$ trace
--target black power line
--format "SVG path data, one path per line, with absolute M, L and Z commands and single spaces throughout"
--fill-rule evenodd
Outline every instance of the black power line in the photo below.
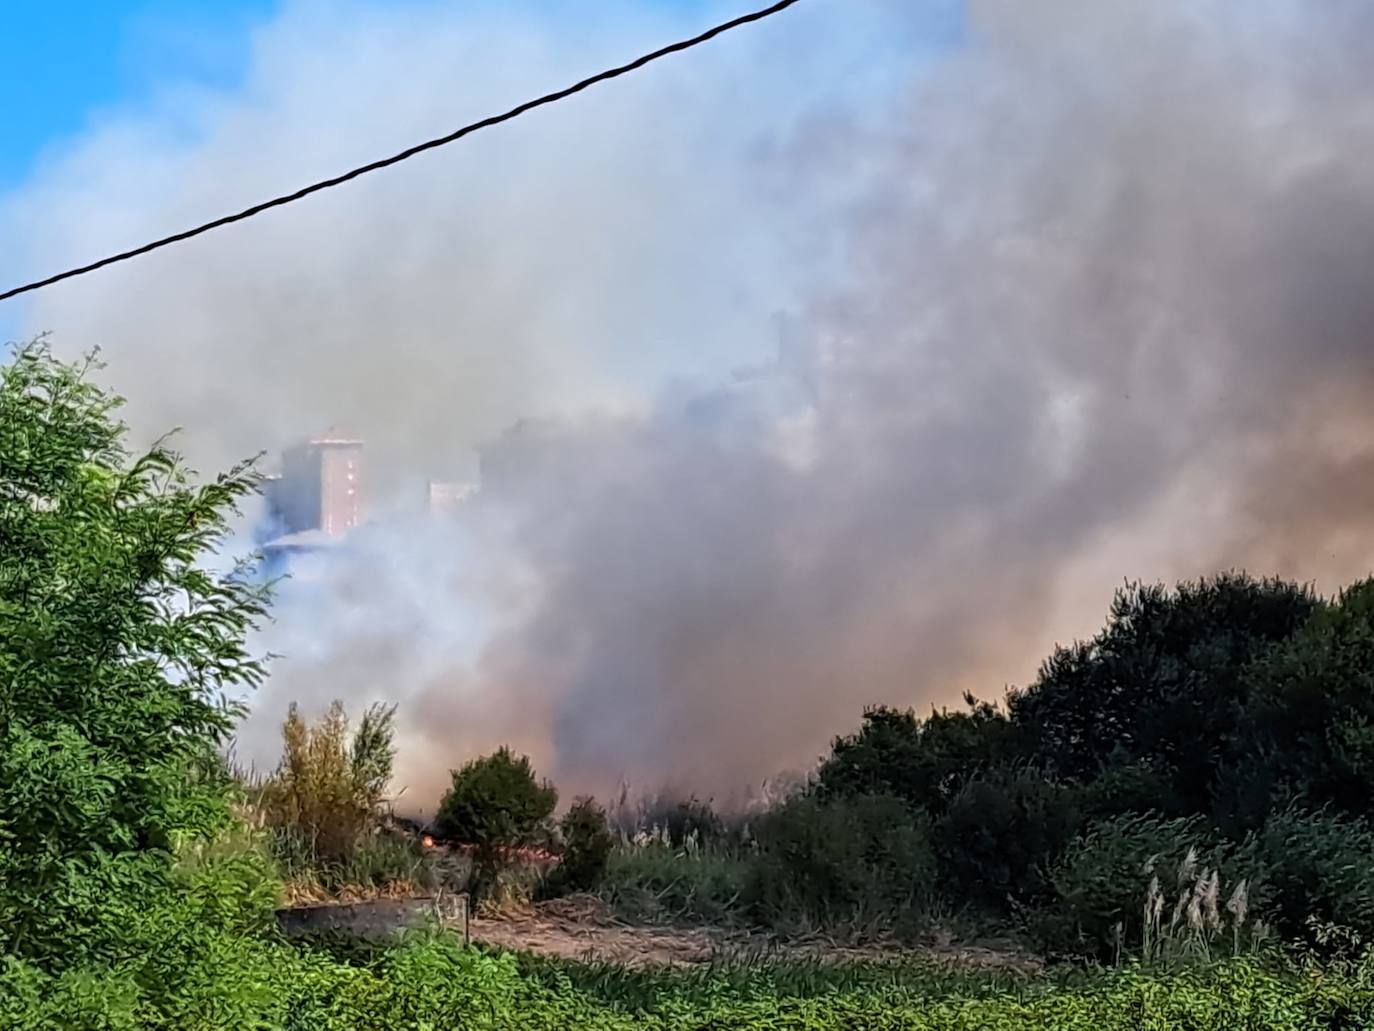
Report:
M 561 90 L 524 103 L 504 113 L 474 122 L 448 134 L 410 147 L 396 154 L 355 168 L 337 176 L 310 184 L 291 193 L 276 197 L 192 228 L 54 275 L 0 292 L 1 301 L 121 262 L 235 222 L 245 220 L 266 210 L 299 200 L 309 195 L 344 183 L 363 175 L 404 161 L 422 152 L 443 146 L 479 130 L 511 120 L 535 108 L 562 100 L 601 82 L 629 73 L 663 57 L 695 47 L 739 26 L 762 20 L 791 6 L 800 0 L 779 0 L 771 6 L 720 24 L 694 37 L 664 47 L 628 63 L 599 73 Z

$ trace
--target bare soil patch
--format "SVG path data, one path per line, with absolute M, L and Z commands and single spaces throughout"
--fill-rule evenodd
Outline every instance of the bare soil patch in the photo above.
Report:
M 629 966 L 698 964 L 728 956 L 761 955 L 840 962 L 914 960 L 961 969 L 1002 969 L 1034 974 L 1044 964 L 1035 956 L 1004 942 L 964 944 L 938 937 L 917 945 L 875 944 L 849 947 L 819 938 L 783 940 L 768 935 L 707 927 L 647 926 L 619 922 L 598 899 L 587 897 L 573 897 L 540 903 L 526 909 L 471 920 L 471 937 L 496 946 L 573 960 L 610 962 Z

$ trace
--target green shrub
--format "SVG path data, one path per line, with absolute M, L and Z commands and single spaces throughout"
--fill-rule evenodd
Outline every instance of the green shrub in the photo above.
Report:
M 626 919 L 653 922 L 679 922 L 727 925 L 737 924 L 745 917 L 752 860 L 716 847 L 686 846 L 676 850 L 664 840 L 656 839 L 621 844 L 612 851 L 598 891 L 614 912 Z
M 1031 769 L 1011 770 L 991 770 L 968 781 L 949 802 L 947 812 L 934 824 L 934 838 L 940 862 L 941 886 L 956 902 L 969 902 L 992 911 L 1005 911 L 1037 901 L 1046 893 L 1045 869 L 1055 860 L 1079 829 L 1080 819 L 1076 794 Z
M 1145 910 L 1152 877 L 1177 901 L 1179 894 L 1192 888 L 1201 872 L 1221 869 L 1228 883 L 1236 884 L 1243 875 L 1226 846 L 1218 841 L 1201 818 L 1168 818 L 1144 815 L 1125 815 L 1091 823 L 1071 844 L 1049 874 L 1054 898 L 1029 918 L 1030 929 L 1043 948 L 1053 954 L 1084 955 L 1107 959 L 1123 951 L 1139 950 L 1145 943 Z
M 763 925 L 790 932 L 821 928 L 843 935 L 892 933 L 911 934 L 921 929 L 930 913 L 936 872 L 927 819 L 898 799 L 880 796 L 862 796 L 832 803 L 813 797 L 797 798 L 766 814 L 757 824 L 758 858 L 752 865 L 748 899 L 753 917 Z
M 557 791 L 547 782 L 536 781 L 528 756 L 515 756 L 505 746 L 491 755 L 471 761 L 452 773 L 451 785 L 440 802 L 435 821 L 436 830 L 444 837 L 475 846 L 522 846 L 537 840 L 546 829 L 546 822 L 557 804 Z
M 248 789 L 257 817 L 290 843 L 283 845 L 295 851 L 303 850 L 311 863 L 323 866 L 349 862 L 354 852 L 377 833 L 394 762 L 394 706 L 374 705 L 366 709 L 356 731 L 352 731 L 343 703 L 336 700 L 314 726 L 306 722 L 293 702 L 282 727 L 283 753 L 276 772 L 264 782 Z
M 605 810 L 591 797 L 581 797 L 575 801 L 559 823 L 562 846 L 560 863 L 551 878 L 551 890 L 558 892 L 591 890 L 599 884 L 605 873 L 615 842 L 610 830 Z
M 503 747 L 491 755 L 471 761 L 452 773 L 451 786 L 442 798 L 436 815 L 435 828 L 440 835 L 475 847 L 473 877 L 469 889 L 474 901 L 479 901 L 494 887 L 502 862 L 502 850 L 544 841 L 549 837 L 548 821 L 557 803 L 557 792 L 550 783 L 537 781 L 527 756 L 514 756 L 508 748 Z
M 1263 886 L 1262 903 L 1287 938 L 1307 934 L 1310 924 L 1332 924 L 1353 930 L 1367 941 L 1374 941 L 1374 831 L 1364 822 L 1330 810 L 1312 811 L 1291 807 L 1272 813 L 1261 830 L 1251 833 L 1238 850 L 1243 864 Z

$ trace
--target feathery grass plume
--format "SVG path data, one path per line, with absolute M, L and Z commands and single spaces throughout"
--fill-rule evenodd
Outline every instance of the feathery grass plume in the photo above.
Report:
M 1205 927 L 1209 934 L 1219 933 L 1222 924 L 1219 908 L 1220 882 L 1219 871 L 1213 869 L 1200 883 L 1202 889 L 1201 896 L 1202 914 Z
M 1157 948 L 1160 931 L 1160 921 L 1164 904 L 1164 896 L 1158 875 L 1151 877 L 1147 891 L 1143 913 L 1142 947 L 1145 960 L 1148 962 L 1152 957 L 1153 950 Z
M 1198 856 L 1196 847 L 1192 846 L 1188 850 L 1178 869 L 1177 883 L 1181 887 L 1192 880 L 1196 871 Z
M 1239 955 L 1240 949 L 1240 937 L 1248 912 L 1248 881 L 1242 877 L 1225 905 L 1232 918 L 1233 955 Z
M 1186 919 L 1188 928 L 1197 935 L 1201 935 L 1205 929 L 1202 911 L 1202 902 L 1207 876 L 1205 872 L 1198 877 L 1187 896 Z

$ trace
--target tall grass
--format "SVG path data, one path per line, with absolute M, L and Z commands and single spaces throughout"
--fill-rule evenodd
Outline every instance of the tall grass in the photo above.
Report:
M 660 830 L 623 842 L 612 851 L 601 885 L 601 895 L 618 915 L 635 921 L 708 923 L 726 926 L 740 923 L 751 871 L 750 859 L 721 845 L 702 845 L 698 839 L 689 835 L 680 847 L 673 847 L 666 832 Z
M 408 834 L 392 832 L 386 825 L 387 793 L 394 762 L 394 706 L 375 705 L 366 710 L 354 731 L 342 703 L 337 700 L 313 726 L 307 722 L 293 703 L 281 728 L 283 751 L 277 767 L 269 777 L 240 776 L 245 798 L 240 815 L 264 831 L 289 899 L 428 893 L 437 888 L 445 874 L 421 843 Z
M 360 834 L 343 852 L 332 857 L 319 856 L 300 830 L 289 826 L 271 828 L 268 832 L 269 848 L 284 884 L 289 901 L 302 902 L 323 899 L 386 896 L 402 897 L 417 894 L 432 894 L 442 885 L 451 884 L 454 874 L 441 868 L 432 853 L 411 837 L 382 832 Z
M 293 702 L 282 726 L 283 753 L 276 772 L 256 787 L 255 801 L 268 827 L 292 829 L 313 858 L 331 863 L 349 857 L 363 837 L 377 827 L 394 763 L 393 726 L 395 707 L 373 706 L 365 712 L 356 733 L 350 733 L 350 724 L 342 702 L 336 701 L 313 727 L 306 722 Z

